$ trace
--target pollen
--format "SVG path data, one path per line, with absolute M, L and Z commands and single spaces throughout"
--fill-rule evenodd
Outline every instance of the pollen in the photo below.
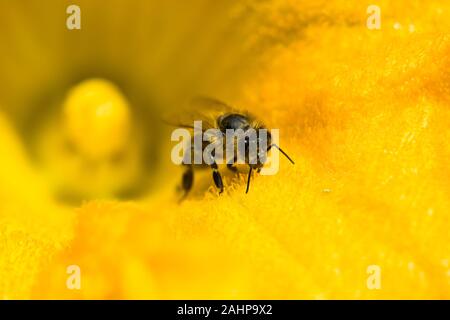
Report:
M 79 151 L 87 157 L 97 159 L 107 157 L 121 151 L 125 146 L 130 136 L 131 120 L 131 114 L 128 101 L 118 87 L 109 81 L 101 79 L 91 79 L 78 84 L 69 91 L 63 106 L 63 117 L 65 132 L 68 138 Z

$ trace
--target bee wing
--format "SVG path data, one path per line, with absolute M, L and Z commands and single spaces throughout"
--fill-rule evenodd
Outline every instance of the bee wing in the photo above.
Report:
M 173 126 L 194 129 L 194 121 L 202 121 L 202 126 L 203 130 L 214 128 L 216 128 L 217 119 L 222 115 L 228 113 L 236 112 L 234 108 L 216 99 L 207 97 L 195 97 L 189 102 L 188 106 L 169 115 L 163 116 L 163 121 L 168 124 Z
M 198 110 L 206 110 L 210 112 L 219 112 L 223 114 L 225 113 L 229 113 L 236 112 L 236 109 L 230 106 L 223 102 L 213 98 L 202 96 L 197 96 L 190 101 L 190 107 L 195 109 Z

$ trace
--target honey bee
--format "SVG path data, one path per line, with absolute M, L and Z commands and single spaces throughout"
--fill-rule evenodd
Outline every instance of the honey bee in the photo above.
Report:
M 265 162 L 263 157 L 252 157 L 250 150 L 250 144 L 255 143 L 257 155 L 265 154 L 273 147 L 277 148 L 293 165 L 294 162 L 280 147 L 271 141 L 271 134 L 257 118 L 245 111 L 238 110 L 216 99 L 205 97 L 197 97 L 191 100 L 188 110 L 183 111 L 172 117 L 168 120 L 164 120 L 167 124 L 178 127 L 194 131 L 194 135 L 192 135 L 192 142 L 196 139 L 194 121 L 202 121 L 201 136 L 201 148 L 195 147 L 195 143 L 190 143 L 190 148 L 185 152 L 190 152 L 186 158 L 192 159 L 196 153 L 203 153 L 205 149 L 217 136 L 205 140 L 203 137 L 205 132 L 210 129 L 215 129 L 219 134 L 219 139 L 225 140 L 226 145 L 227 133 L 231 130 L 243 133 L 233 137 L 232 146 L 236 151 L 233 150 L 233 157 L 226 161 L 227 168 L 233 172 L 238 173 L 237 164 L 244 163 L 249 169 L 248 171 L 246 193 L 248 193 L 251 179 L 253 171 L 260 172 Z M 212 171 L 212 176 L 214 183 L 220 194 L 223 192 L 224 188 L 223 182 L 215 156 L 213 151 L 211 159 L 208 163 L 195 164 L 190 161 L 183 160 L 181 164 L 186 168 L 182 176 L 181 187 L 184 192 L 180 202 L 187 196 L 192 188 L 194 179 L 194 168 L 210 168 Z M 251 135 L 245 134 L 250 131 L 258 133 L 252 140 Z M 259 132 L 266 132 L 265 143 L 262 143 L 263 139 Z M 240 152 L 236 145 L 242 142 L 244 147 Z

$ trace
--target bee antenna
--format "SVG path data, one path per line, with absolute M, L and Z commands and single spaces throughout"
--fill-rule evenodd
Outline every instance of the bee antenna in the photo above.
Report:
M 249 170 L 247 184 L 246 193 L 248 193 L 250 184 L 251 176 L 252 172 L 252 168 L 251 166 Z
M 275 147 L 289 160 L 292 164 L 296 164 L 295 163 L 287 154 L 287 153 L 284 152 L 278 145 L 274 144 L 273 144 L 269 146 L 271 147 Z

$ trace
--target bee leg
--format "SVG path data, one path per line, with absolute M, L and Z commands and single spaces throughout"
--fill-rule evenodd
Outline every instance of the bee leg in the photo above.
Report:
M 211 167 L 213 171 L 213 179 L 216 186 L 220 191 L 219 192 L 220 195 L 223 191 L 223 185 L 222 178 L 218 170 L 218 167 L 216 163 L 215 162 L 211 164 Z
M 228 169 L 233 172 L 236 173 L 238 173 L 238 169 L 237 168 L 234 164 L 236 163 L 237 159 L 236 160 L 236 156 L 235 154 L 234 160 L 227 163 L 227 169 Z
M 194 174 L 193 170 L 192 165 L 186 165 L 187 167 L 182 177 L 182 188 L 184 192 L 184 194 L 180 200 L 179 202 L 183 201 L 186 197 L 191 189 L 193 184 Z

